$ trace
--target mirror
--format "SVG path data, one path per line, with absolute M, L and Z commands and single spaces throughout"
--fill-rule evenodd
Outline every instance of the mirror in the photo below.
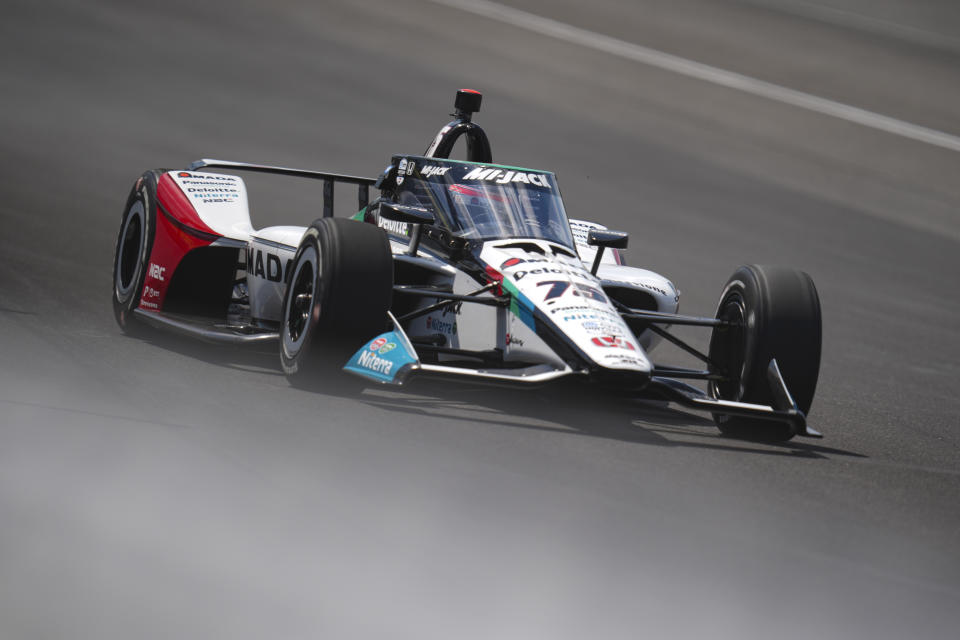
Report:
M 598 229 L 591 229 L 588 233 L 587 244 L 598 247 L 591 269 L 591 274 L 596 275 L 605 248 L 624 249 L 628 246 L 628 235 L 626 232 Z
M 629 234 L 625 232 L 609 230 L 591 229 L 588 234 L 587 244 L 604 248 L 626 249 L 628 245 Z

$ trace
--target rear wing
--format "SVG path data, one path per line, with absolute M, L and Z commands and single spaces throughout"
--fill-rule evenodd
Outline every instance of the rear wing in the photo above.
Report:
M 192 163 L 186 168 L 191 171 L 196 171 L 202 168 L 214 168 L 240 170 L 293 176 L 320 180 L 324 181 L 323 190 L 323 217 L 332 217 L 334 209 L 334 184 L 338 182 L 349 184 L 354 184 L 358 186 L 358 210 L 363 210 L 369 203 L 369 187 L 375 185 L 376 179 L 306 170 L 203 158 Z

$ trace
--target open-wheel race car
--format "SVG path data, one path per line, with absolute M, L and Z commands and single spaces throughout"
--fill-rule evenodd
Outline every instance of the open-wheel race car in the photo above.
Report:
M 678 290 L 666 277 L 622 263 L 628 236 L 595 223 L 568 219 L 553 172 L 494 164 L 488 137 L 471 118 L 480 108 L 481 94 L 463 89 L 456 96 L 454 120 L 442 128 L 423 155 L 396 155 L 378 179 L 207 159 L 180 170 L 148 170 L 135 183 L 123 212 L 113 268 L 113 307 L 118 324 L 129 333 L 151 326 L 230 345 L 277 341 L 282 368 L 293 384 L 313 385 L 334 367 L 379 383 L 399 385 L 413 376 L 437 376 L 511 385 L 532 385 L 575 377 L 638 397 L 671 401 L 685 407 L 710 412 L 724 435 L 779 442 L 797 435 L 820 437 L 806 422 L 818 378 L 821 342 L 820 304 L 810 276 L 789 268 L 749 265 L 738 268 L 726 284 L 713 317 L 680 315 Z M 266 172 L 320 180 L 324 214 L 308 226 L 251 227 L 244 180 L 221 170 Z M 654 363 L 648 354 L 661 341 L 669 341 L 704 364 L 696 369 Z M 358 213 L 351 218 L 332 216 L 335 183 L 358 187 Z M 669 332 L 670 326 L 698 325 L 711 331 L 707 354 Z M 467 162 L 448 158 L 460 137 L 466 141 Z M 703 381 L 706 392 L 683 381 Z M 380 194 L 370 202 L 371 186 Z

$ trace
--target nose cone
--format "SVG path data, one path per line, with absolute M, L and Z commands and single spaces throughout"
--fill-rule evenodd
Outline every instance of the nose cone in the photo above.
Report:
M 578 258 L 563 251 L 554 251 L 548 242 L 525 242 L 521 243 L 498 243 L 484 248 L 481 258 L 503 275 L 503 287 L 513 297 L 512 311 L 528 324 L 535 319 L 584 359 L 589 366 L 612 371 L 639 373 L 648 378 L 653 366 L 638 341 L 605 294 L 598 281 Z

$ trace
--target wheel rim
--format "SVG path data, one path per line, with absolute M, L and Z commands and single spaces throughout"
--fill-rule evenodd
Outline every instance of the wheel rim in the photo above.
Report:
M 137 200 L 131 207 L 126 217 L 120 238 L 115 275 L 115 282 L 118 298 L 123 299 L 128 297 L 136 284 L 141 266 L 141 256 L 145 238 L 144 206 L 142 200 Z
M 726 378 L 722 380 L 713 380 L 708 384 L 712 397 L 730 400 L 741 400 L 744 391 L 742 383 L 746 358 L 746 328 L 745 324 L 746 316 L 744 302 L 739 294 L 734 293 L 724 299 L 718 309 L 717 318 L 731 323 L 726 327 L 727 339 L 711 345 L 710 358 L 721 367 Z
M 283 348 L 287 355 L 291 357 L 299 352 L 309 331 L 309 327 L 315 306 L 319 309 L 319 304 L 315 304 L 315 298 L 317 294 L 317 281 L 319 277 L 319 256 L 317 250 L 312 246 L 303 251 L 294 271 L 286 296 L 285 307 L 287 311 L 283 323 Z

